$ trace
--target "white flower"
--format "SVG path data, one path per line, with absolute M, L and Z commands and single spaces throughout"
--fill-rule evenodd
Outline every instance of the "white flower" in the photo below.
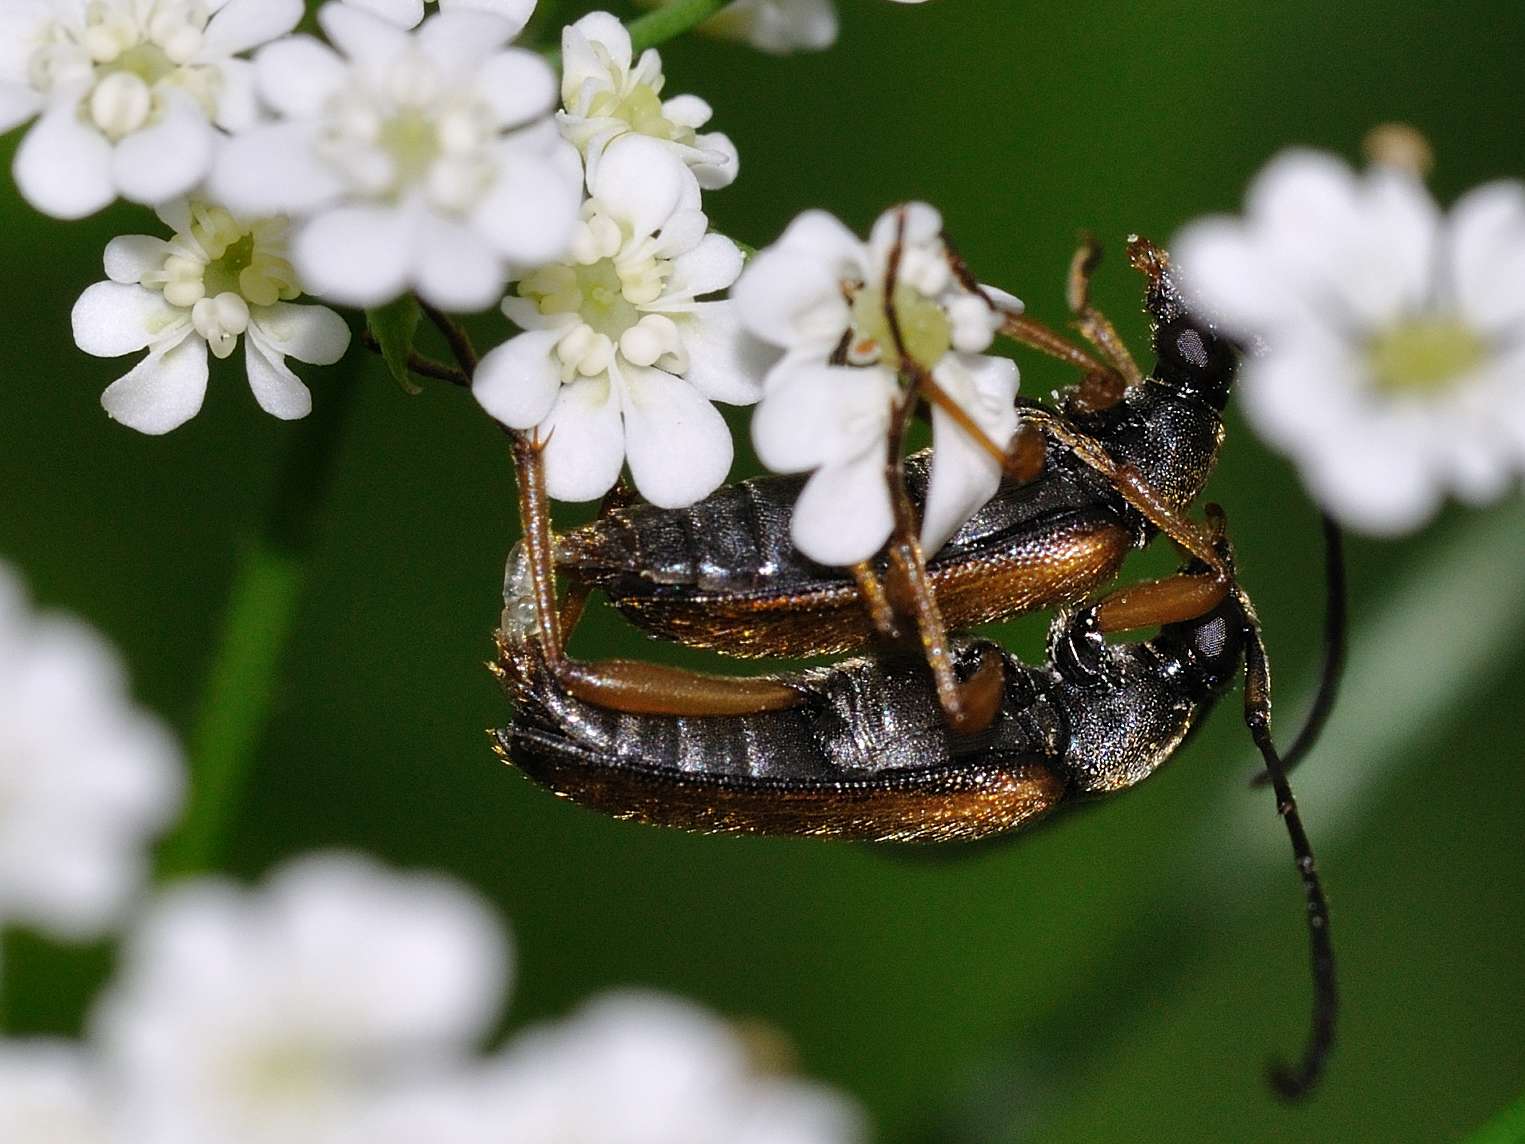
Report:
M 802 1081 L 763 1074 L 750 1060 L 747 1047 L 731 1027 L 687 1003 L 651 994 L 607 994 L 562 1023 L 535 1028 L 517 1037 L 500 1057 L 489 1086 L 495 1101 L 488 1116 L 504 1140 L 522 1144 L 559 1144 L 565 1140 L 617 1144 L 849 1144 L 864 1139 L 863 1123 L 855 1109 L 836 1094 Z
M 475 10 L 489 13 L 513 24 L 511 34 L 516 35 L 526 24 L 536 5 L 536 0 L 438 0 L 439 10 L 444 11 L 458 11 Z M 425 0 L 343 0 L 343 2 L 378 16 L 400 27 L 408 29 L 414 28 L 423 20 L 425 13 Z
M 738 154 L 728 137 L 720 133 L 696 134 L 713 115 L 709 104 L 695 95 L 660 99 L 665 80 L 658 51 L 649 48 L 633 64 L 630 34 L 618 20 L 607 12 L 594 12 L 563 29 L 561 94 L 564 108 L 557 116 L 563 133 L 585 156 L 588 187 L 593 188 L 602 155 L 613 141 L 634 132 L 660 141 L 680 163 L 691 169 L 701 188 L 714 189 L 731 184 L 738 172 Z
M 177 748 L 162 724 L 131 704 L 119 659 L 98 634 L 74 619 L 33 614 L 13 577 L 0 564 L 0 928 L 20 921 L 69 938 L 94 937 L 113 922 L 144 880 L 146 844 L 178 810 L 183 780 Z
M 627 459 L 637 489 L 652 503 L 672 508 L 689 504 L 716 488 L 729 470 L 733 449 L 729 429 L 711 401 L 748 404 L 760 394 L 731 302 L 695 300 L 731 286 L 742 268 L 742 257 L 734 242 L 708 231 L 692 182 L 651 140 L 631 135 L 612 146 L 601 164 L 573 244 L 573 261 L 546 266 L 523 278 L 503 309 L 524 331 L 485 357 L 477 373 L 473 391 L 488 413 L 514 429 L 536 429 L 545 446 L 547 491 L 559 500 L 582 501 L 599 497 L 613 485 Z
M 81 1051 L 58 1041 L 0 1041 L 0 1140 L 8 1144 L 109 1144 L 110 1134 L 99 1079 Z
M 283 119 L 241 134 L 223 150 L 210 183 L 217 199 L 246 214 L 286 213 L 303 219 L 293 238 L 293 259 L 308 290 L 356 306 L 376 306 L 410 289 L 448 310 L 481 310 L 500 300 L 509 264 L 538 265 L 564 254 L 580 205 L 582 172 L 575 151 L 561 139 L 549 114 L 555 99 L 555 74 L 539 55 L 506 46 L 513 25 L 483 12 L 454 10 L 434 15 L 411 33 L 348 5 L 324 5 L 318 18 L 339 52 L 309 37 L 296 36 L 262 50 L 256 60 L 260 92 Z
M 378 1115 L 377 1101 L 456 1067 L 497 1016 L 507 972 L 507 952 L 498 923 L 475 896 L 439 878 L 394 875 L 358 858 L 326 855 L 289 865 L 260 891 L 249 893 L 210 879 L 170 891 L 151 909 L 126 947 L 123 970 L 95 1015 L 93 1031 L 105 1057 L 122 1111 L 124 1138 L 138 1144 L 263 1144 L 360 1140 L 354 1125 Z
M 794 543 L 808 557 L 824 564 L 844 565 L 871 558 L 887 540 L 894 525 L 885 457 L 891 421 L 902 395 L 896 375 L 900 363 L 885 313 L 886 272 L 903 211 L 906 229 L 893 302 L 907 351 L 1002 450 L 1015 432 L 1018 373 L 1013 361 L 985 355 L 1001 317 L 980 295 L 965 289 L 952 273 L 937 211 L 924 204 L 912 204 L 880 216 L 866 245 L 829 214 L 812 210 L 796 218 L 775 245 L 758 254 L 732 292 L 745 328 L 785 352 L 767 376 L 764 398 L 753 419 L 753 440 L 762 463 L 779 472 L 814 471 L 795 508 L 791 526 Z M 1001 466 L 943 409 L 933 406 L 933 469 L 919 537 L 926 555 L 932 555 L 998 488 Z M 1007 313 L 1021 310 L 1018 300 L 985 288 Z
M 1472 503 L 1497 498 L 1525 467 L 1525 188 L 1514 182 L 1486 185 L 1462 199 L 1445 218 L 1415 176 L 1380 166 L 1359 175 L 1333 156 L 1294 151 L 1278 158 L 1257 178 L 1248 195 L 1245 219 L 1209 218 L 1186 229 L 1174 244 L 1180 266 L 1205 307 L 1238 334 L 1263 336 L 1264 351 L 1246 360 L 1241 385 L 1246 414 L 1261 433 L 1295 459 L 1315 496 L 1347 525 L 1381 534 L 1416 528 L 1434 512 L 1447 490 Z
M 235 132 L 252 124 L 257 114 L 250 64 L 234 56 L 291 31 L 303 14 L 300 0 L 84 0 L 9 0 L 0 21 L 0 132 L 41 115 L 16 154 L 15 177 L 23 196 L 37 209 L 61 218 L 78 218 L 95 212 L 119 196 L 155 205 L 187 193 L 208 174 L 219 127 Z
M 92 285 L 77 301 L 72 314 L 76 345 L 93 356 L 112 357 L 148 350 L 145 359 L 106 389 L 100 400 L 110 417 L 147 434 L 162 434 L 184 423 L 200 410 L 208 382 L 208 350 L 219 359 L 230 357 L 241 335 L 245 337 L 245 365 L 249 383 L 261 408 L 281 419 L 303 418 L 311 409 L 311 393 L 285 364 L 285 357 L 323 366 L 340 360 L 351 338 L 343 319 L 324 306 L 289 304 L 302 293 L 285 255 L 286 222 L 280 218 L 242 222 L 220 207 L 184 200 L 159 209 L 159 218 L 175 232 L 171 240 L 139 235 L 119 237 L 109 244 L 104 257 L 108 281 Z

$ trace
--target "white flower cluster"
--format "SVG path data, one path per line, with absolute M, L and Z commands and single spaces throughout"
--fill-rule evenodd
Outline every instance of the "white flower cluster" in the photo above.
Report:
M 753 423 L 753 439 L 760 461 L 779 472 L 813 471 L 792 514 L 792 538 L 802 553 L 823 564 L 846 565 L 871 558 L 887 541 L 895 523 L 885 457 L 892 419 L 905 399 L 899 377 L 903 353 L 951 397 L 998 448 L 1005 450 L 1016 430 L 1017 365 L 1009 359 L 986 355 L 1004 313 L 1021 313 L 1019 300 L 988 288 L 978 293 L 963 286 L 953 271 L 938 211 L 915 202 L 881 215 L 865 245 L 832 216 L 814 210 L 797 217 L 774 246 L 758 254 L 734 290 L 742 321 L 755 336 L 783 352 L 766 377 L 766 392 Z M 933 468 L 919 536 L 925 553 L 933 554 L 998 488 L 1001 465 L 939 406 L 933 405 Z M 899 258 L 893 294 L 886 297 L 891 256 Z M 890 327 L 887 307 L 894 308 L 900 344 Z
M 1407 532 L 1430 518 L 1448 492 L 1474 504 L 1498 498 L 1525 473 L 1525 185 L 1502 181 L 1472 191 L 1444 216 L 1414 172 L 1378 163 L 1359 175 L 1333 156 L 1295 150 L 1276 159 L 1250 187 L 1245 219 L 1215 218 L 1195 223 L 1174 240 L 1178 261 L 1204 308 L 1236 333 L 1262 340 L 1245 364 L 1241 388 L 1245 413 L 1264 437 L 1294 457 L 1316 499 L 1347 525 L 1376 534 Z
M 290 863 L 257 892 L 206 879 L 168 892 L 142 917 L 130 936 L 118 976 L 96 1008 L 86 1043 L 0 1041 L 0 1138 L 11 1144 L 265 1144 L 274 1140 L 316 1144 L 551 1144 L 574 1139 L 616 1144 L 689 1141 L 695 1144 L 852 1144 L 864 1138 L 860 1114 L 845 1098 L 820 1086 L 768 1073 L 754 1065 L 743 1040 L 726 1024 L 686 1003 L 651 994 L 609 994 L 564 1023 L 533 1028 L 484 1061 L 475 1048 L 498 1016 L 509 974 L 509 949 L 495 917 L 476 896 L 438 877 L 397 875 L 357 857 L 330 854 Z
M 4 565 L 0 565 L 0 928 L 30 924 L 67 939 L 93 938 L 115 923 L 145 881 L 145 846 L 171 820 L 182 798 L 183 774 L 178 750 L 163 725 L 130 702 L 119 658 L 96 632 L 70 617 L 36 614 L 24 599 L 21 586 Z M 0 1128 L 5 1125 L 5 1101 L 0 1098 Z M 0 1130 L 0 1140 L 17 1139 Z

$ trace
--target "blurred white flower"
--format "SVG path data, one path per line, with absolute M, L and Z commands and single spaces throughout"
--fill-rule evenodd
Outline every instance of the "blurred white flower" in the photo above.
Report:
M 510 34 L 517 35 L 527 22 L 536 7 L 536 0 L 437 0 L 440 11 L 463 11 L 472 10 L 486 12 L 509 22 L 512 26 Z M 408 29 L 415 27 L 423 20 L 425 13 L 425 0 L 343 0 L 343 2 L 378 16 L 400 27 Z
M 708 190 L 723 187 L 735 180 L 738 170 L 738 153 L 728 137 L 721 133 L 696 134 L 713 114 L 708 103 L 694 95 L 660 99 L 665 80 L 658 51 L 649 48 L 633 64 L 631 38 L 623 24 L 607 12 L 593 12 L 563 30 L 561 95 L 564 108 L 557 117 L 563 133 L 584 155 L 589 189 L 593 188 L 601 158 L 612 142 L 633 132 L 660 141 L 675 159 L 692 171 L 700 186 Z
M 699 27 L 701 31 L 714 36 L 746 42 L 761 51 L 780 55 L 803 51 L 819 51 L 831 47 L 837 39 L 838 21 L 834 0 L 736 0 Z M 675 0 L 637 0 L 646 7 L 655 7 Z M 925 0 L 894 0 L 906 4 L 921 3 Z
M 384 1106 L 459 1068 L 498 1014 L 509 967 L 501 928 L 486 906 L 469 892 L 440 878 L 396 875 L 359 858 L 329 855 L 306 859 L 286 867 L 261 891 L 248 892 L 208 879 L 169 892 L 146 914 L 127 945 L 121 973 L 95 1014 L 92 1031 L 103 1053 L 122 1120 L 123 1139 L 139 1144 L 260 1144 L 356 1141 L 357 1124 L 392 1125 L 406 1108 Z M 416 1116 L 432 1105 L 412 1106 Z
M 688 1003 L 654 994 L 616 993 L 596 999 L 568 1020 L 531 1029 L 514 1039 L 488 1073 L 488 1118 L 506 1144 L 560 1144 L 569 1140 L 603 1144 L 850 1144 L 866 1137 L 861 1117 L 853 1105 L 824 1087 L 758 1069 L 734 1028 Z
M 572 261 L 542 267 L 518 282 L 518 296 L 504 301 L 504 311 L 524 331 L 485 356 L 472 390 L 489 413 L 512 428 L 536 429 L 544 441 L 547 489 L 557 500 L 580 501 L 596 498 L 613 486 L 626 460 L 640 494 L 655 504 L 674 508 L 692 503 L 717 487 L 730 469 L 733 447 L 729 430 L 711 401 L 750 404 L 760 395 L 756 369 L 746 359 L 746 344 L 730 302 L 695 300 L 731 286 L 742 269 L 742 254 L 731 240 L 707 232 L 707 219 L 698 209 L 698 192 L 681 168 L 665 160 L 659 143 L 631 135 L 612 146 L 600 166 L 574 240 Z
M 1001 317 L 980 295 L 965 288 L 951 270 L 938 211 L 917 202 L 880 216 L 866 245 L 829 214 L 813 210 L 796 218 L 775 245 L 757 254 L 732 291 L 740 320 L 753 334 L 785 352 L 767 376 L 764 398 L 753 419 L 753 440 L 761 462 L 779 472 L 814 471 L 795 507 L 790 529 L 795 544 L 807 557 L 825 564 L 844 565 L 871 558 L 891 535 L 893 519 L 885 456 L 891 420 L 903 396 L 896 374 L 902 364 L 885 316 L 886 273 L 903 217 L 905 229 L 893 301 L 907 355 L 930 372 L 935 381 L 999 448 L 1005 449 L 1016 429 L 1017 366 L 1008 359 L 985 355 Z M 996 491 L 1001 466 L 943 409 L 933 406 L 933 464 L 919 540 L 929 557 Z M 1020 312 L 1017 299 L 985 288 L 1006 312 Z
M 162 434 L 184 423 L 200 410 L 209 379 L 208 351 L 220 359 L 230 356 L 244 335 L 248 382 L 261 408 L 281 419 L 303 418 L 311 409 L 311 392 L 284 363 L 287 356 L 319 366 L 337 362 L 347 350 L 351 334 L 343 320 L 326 306 L 289 304 L 302 293 L 291 265 L 286 260 L 286 220 L 240 221 L 223 208 L 199 202 L 178 201 L 159 209 L 159 218 L 175 232 L 171 240 L 139 235 L 119 237 L 107 246 L 104 262 L 109 281 L 90 286 L 76 302 L 72 317 L 76 345 L 94 356 L 113 357 L 148 350 L 146 358 L 103 392 L 101 403 L 111 417 L 146 434 Z
M 82 1050 L 64 1043 L 49 1041 L 0 1041 L 0 1140 L 8 1144 L 110 1144 L 111 1137 L 98 1075 Z
M 290 31 L 302 16 L 302 0 L 90 0 L 9 0 L 0 21 L 0 132 L 41 115 L 15 155 L 15 177 L 23 196 L 36 208 L 59 218 L 83 218 L 120 196 L 155 205 L 185 194 L 203 180 L 211 164 L 219 127 L 234 132 L 248 127 L 258 117 L 250 64 L 233 57 Z
M 1265 437 L 1293 457 L 1314 494 L 1330 512 L 1358 530 L 1391 534 L 1415 528 L 1431 516 L 1448 491 L 1475 504 L 1502 496 L 1525 467 L 1525 187 L 1509 181 L 1474 190 L 1444 216 L 1415 175 L 1378 165 L 1359 175 L 1335 157 L 1298 150 L 1279 157 L 1258 177 L 1248 193 L 1245 218 L 1214 218 L 1195 223 L 1174 240 L 1177 261 L 1204 308 L 1236 333 L 1263 338 L 1263 351 L 1246 360 L 1241 385 L 1245 414 Z
M 121 663 L 97 633 L 74 619 L 33 613 L 13 576 L 0 564 L 0 926 L 24 922 L 68 938 L 93 938 L 114 922 L 145 879 L 147 842 L 173 817 L 181 800 L 183 777 L 177 746 L 159 721 L 131 704 Z
M 306 35 L 291 37 L 258 53 L 256 65 L 261 95 L 283 119 L 242 133 L 223 148 L 212 175 L 214 198 L 247 215 L 284 213 L 301 218 L 291 250 L 303 283 L 311 292 L 356 306 L 377 306 L 412 288 L 432 304 L 454 311 L 481 310 L 500 300 L 509 264 L 537 265 L 565 254 L 581 201 L 582 171 L 575 150 L 561 138 L 550 115 L 556 91 L 555 75 L 543 58 L 506 45 L 513 25 L 484 12 L 455 9 L 432 16 L 412 33 L 347 4 L 329 3 L 318 18 L 338 51 Z

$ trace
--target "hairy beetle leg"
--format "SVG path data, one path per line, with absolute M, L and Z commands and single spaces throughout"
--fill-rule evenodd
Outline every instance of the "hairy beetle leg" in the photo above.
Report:
M 1072 259 L 1066 290 L 1067 302 L 1076 319 L 1075 325 L 1079 332 L 1101 352 L 1128 389 L 1143 383 L 1144 374 L 1110 320 L 1092 305 L 1090 299 L 1091 278 L 1102 257 L 1102 249 L 1092 236 L 1086 234 Z M 1116 392 L 1116 399 L 1121 399 L 1121 392 Z

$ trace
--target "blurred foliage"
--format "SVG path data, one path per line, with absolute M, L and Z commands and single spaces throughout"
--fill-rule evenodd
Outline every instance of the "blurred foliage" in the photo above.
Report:
M 1300 894 L 1269 795 L 1245 787 L 1254 763 L 1232 701 L 1154 782 L 1009 845 L 964 853 L 911 854 L 806 841 L 703 839 L 613 822 L 551 798 L 494 762 L 482 730 L 508 716 L 486 670 L 504 555 L 515 534 L 512 490 L 502 438 L 462 394 L 437 384 L 410 398 L 368 359 L 344 427 L 270 726 L 231 833 L 230 869 L 247 877 L 296 852 L 339 845 L 453 873 L 481 889 L 512 919 L 521 963 L 509 1023 L 557 1013 L 601 987 L 635 982 L 676 991 L 789 1033 L 806 1069 L 864 1100 L 887 1141 L 1430 1141 L 1455 1137 L 1490 1119 L 1525 1080 L 1525 772 L 1522 745 L 1525 516 L 1518 501 L 1482 514 L 1460 510 L 1408 542 L 1353 544 L 1353 701 L 1297 783 L 1330 890 L 1345 996 L 1343 1040 L 1324 1087 L 1306 1108 L 1280 1106 L 1261 1082 L 1265 1055 L 1300 1046 L 1308 999 Z M 719 227 L 760 247 L 803 207 L 824 206 L 863 229 L 885 204 L 915 196 L 937 203 L 972 265 L 1051 321 L 1063 320 L 1062 275 L 1079 229 L 1095 231 L 1114 251 L 1096 295 L 1138 342 L 1138 284 L 1115 254 L 1131 230 L 1164 240 L 1194 215 L 1237 207 L 1248 178 L 1280 147 L 1306 143 L 1350 154 L 1374 122 L 1407 119 L 1435 142 L 1442 198 L 1495 176 L 1520 177 L 1525 15 L 1517 0 L 1477 3 L 1084 4 L 935 0 L 918 7 L 845 0 L 841 43 L 832 53 L 781 60 L 695 38 L 665 50 L 670 90 L 702 93 L 742 152 L 741 180 L 706 201 Z M 235 557 L 264 521 L 284 452 L 303 438 L 257 410 L 232 362 L 215 374 L 204 413 L 165 439 L 147 439 L 107 421 L 97 395 L 127 364 L 89 360 L 73 348 L 67 315 L 112 234 L 156 229 L 144 211 L 119 206 L 83 224 L 53 223 L 26 210 L 7 183 L 0 191 L 7 286 L 0 348 L 0 556 L 20 566 L 40 600 L 88 616 L 124 649 L 140 697 L 189 733 L 212 657 Z M 1316 521 L 1286 463 L 1263 449 L 1231 414 L 1229 447 L 1209 495 L 1224 504 L 1274 653 L 1284 726 L 1298 716 L 1316 667 L 1322 602 Z M 13 1029 L 71 1030 L 108 957 L 24 940 L 8 959 Z M 579 644 L 609 654 L 676 656 L 595 612 Z M 1065 382 L 1063 372 L 1023 357 L 1028 394 Z M 320 407 L 342 384 L 338 375 L 308 372 Z M 1026 621 L 1010 634 L 1032 651 L 1042 622 Z M 490 315 L 474 324 L 484 344 L 503 329 Z

